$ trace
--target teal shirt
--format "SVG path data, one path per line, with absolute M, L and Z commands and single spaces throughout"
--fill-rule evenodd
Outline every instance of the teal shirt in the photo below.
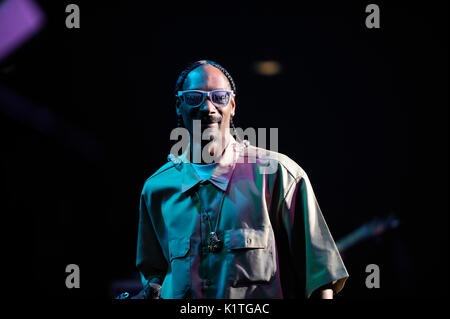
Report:
M 223 157 L 207 180 L 202 179 L 183 154 L 179 157 L 170 154 L 170 160 L 145 182 L 141 196 L 137 254 L 136 262 L 144 287 L 150 282 L 161 286 L 161 297 L 166 299 L 189 298 L 239 299 L 246 298 L 300 298 L 309 297 L 313 291 L 327 284 L 337 293 L 342 289 L 348 274 L 318 204 L 308 177 L 301 167 L 285 155 L 238 143 L 233 139 L 226 149 Z M 222 194 L 224 197 L 217 229 L 218 237 L 225 244 L 218 253 L 209 252 L 207 248 L 210 227 L 205 214 L 209 216 L 214 227 L 217 220 Z

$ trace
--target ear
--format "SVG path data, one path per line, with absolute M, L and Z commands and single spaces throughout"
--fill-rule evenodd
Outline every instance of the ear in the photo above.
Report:
M 181 102 L 179 98 L 176 98 L 176 99 L 175 103 L 177 116 L 181 116 Z
M 235 102 L 235 97 L 233 94 L 230 104 L 231 110 L 230 114 L 232 115 L 230 116 L 234 116 L 235 114 L 236 103 Z

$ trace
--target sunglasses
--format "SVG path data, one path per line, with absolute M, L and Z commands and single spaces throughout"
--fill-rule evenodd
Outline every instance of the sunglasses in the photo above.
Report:
M 232 95 L 234 95 L 233 90 L 214 90 L 210 91 L 194 90 L 188 90 L 184 91 L 178 91 L 177 97 L 181 99 L 184 103 L 191 107 L 197 107 L 201 105 L 205 102 L 206 96 L 212 102 L 214 106 L 220 108 L 228 106 L 228 105 L 231 100 Z

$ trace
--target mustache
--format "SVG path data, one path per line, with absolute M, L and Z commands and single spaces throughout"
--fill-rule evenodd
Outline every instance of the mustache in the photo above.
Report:
M 220 123 L 222 122 L 222 116 L 218 115 L 213 115 L 209 116 L 204 116 L 200 118 L 201 122 L 201 124 Z

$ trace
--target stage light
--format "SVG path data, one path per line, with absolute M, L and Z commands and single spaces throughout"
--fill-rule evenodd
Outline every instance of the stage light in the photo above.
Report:
M 267 60 L 265 61 L 261 61 L 255 62 L 254 67 L 255 72 L 261 75 L 266 76 L 273 76 L 279 74 L 281 71 L 282 67 L 280 63 L 276 61 L 271 60 Z
M 45 21 L 45 15 L 38 5 L 31 0 L 11 0 L 2 3 L 0 0 L 0 60 L 1 60 L 16 50 L 41 29 Z

